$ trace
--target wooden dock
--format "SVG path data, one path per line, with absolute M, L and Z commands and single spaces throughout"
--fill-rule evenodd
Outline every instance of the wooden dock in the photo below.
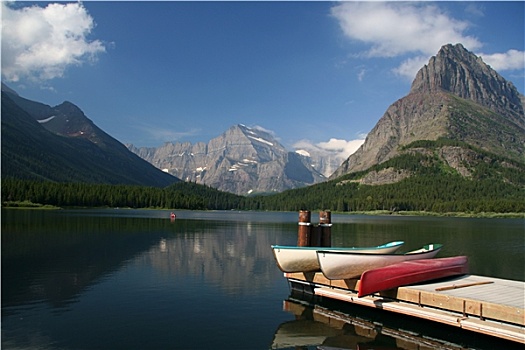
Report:
M 525 282 L 516 281 L 473 275 L 467 275 L 431 283 L 425 283 L 398 288 L 368 296 L 358 298 L 357 293 L 359 280 L 328 280 L 322 273 L 284 273 L 292 288 L 321 297 L 334 299 L 350 303 L 421 318 L 471 331 L 525 344 Z

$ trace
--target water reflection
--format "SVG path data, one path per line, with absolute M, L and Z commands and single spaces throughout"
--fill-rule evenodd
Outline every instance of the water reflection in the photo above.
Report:
M 13 213 L 8 213 L 2 219 L 2 307 L 46 301 L 56 308 L 64 308 L 70 303 L 75 301 L 80 293 L 91 285 L 121 268 L 124 263 L 138 254 L 146 247 L 150 246 L 156 239 L 149 234 L 144 236 L 144 231 L 152 228 L 151 222 L 134 219 L 127 219 L 118 223 L 120 231 L 116 229 L 115 221 L 105 218 L 98 220 L 79 217 L 75 218 L 64 218 L 54 215 L 48 217 L 34 212 L 30 220 L 24 221 L 13 218 Z M 14 214 L 28 215 L 21 211 Z
M 380 319 L 365 313 L 350 314 L 338 311 L 333 307 L 325 307 L 316 300 L 301 294 L 293 294 L 283 302 L 283 310 L 294 315 L 294 319 L 280 324 L 275 332 L 272 343 L 272 349 L 318 350 L 371 349 L 381 350 L 392 349 L 421 350 L 444 349 L 456 350 L 463 349 L 518 349 L 522 346 L 517 343 L 496 340 L 479 334 L 468 334 L 455 330 L 452 337 L 449 329 L 440 325 L 434 325 L 435 331 L 421 333 L 414 322 L 404 322 L 402 317 L 394 316 L 395 322 L 387 321 L 393 318 L 383 315 Z M 439 334 L 448 336 L 442 338 Z M 420 320 L 415 322 L 426 323 Z M 393 328 L 392 324 L 398 325 Z
M 332 241 L 334 246 L 371 246 L 394 240 L 402 240 L 406 242 L 401 251 L 408 251 L 432 242 L 445 244 L 438 257 L 465 255 L 469 257 L 469 267 L 472 274 L 524 281 L 525 277 L 525 220 L 519 219 L 448 218 L 424 217 L 401 217 L 397 216 L 369 217 L 355 216 L 352 222 L 338 222 L 334 220 L 344 221 L 345 217 L 333 216 L 333 221 L 338 223 L 332 227 Z
M 297 213 L 180 212 L 172 222 L 167 211 L 106 209 L 102 210 L 70 210 L 50 211 L 2 210 L 2 348 L 97 349 L 163 348 L 176 349 L 202 349 L 217 348 L 240 349 L 333 346 L 356 348 L 368 345 L 404 348 L 385 333 L 386 328 L 396 329 L 397 318 L 388 326 L 367 320 L 383 320 L 385 316 L 357 317 L 350 323 L 330 314 L 329 318 L 320 311 L 339 309 L 322 304 L 292 312 L 282 312 L 281 302 L 290 292 L 282 273 L 277 267 L 270 248 L 272 244 L 293 245 L 297 239 Z M 445 243 L 444 256 L 466 252 L 477 273 L 517 279 L 523 275 L 523 221 L 510 222 L 492 221 L 488 222 L 403 218 L 345 217 L 342 223 L 334 214 L 332 233 L 334 245 L 375 245 L 400 238 L 415 248 L 430 241 Z M 418 334 L 429 334 L 434 325 L 426 325 Z
M 46 301 L 56 308 L 64 308 L 70 303 L 75 301 L 80 293 L 115 273 L 131 262 L 152 268 L 174 279 L 186 277 L 202 279 L 228 293 L 250 293 L 270 284 L 273 277 L 277 273 L 269 247 L 287 230 L 294 230 L 295 226 L 284 224 L 204 221 L 186 220 L 179 217 L 175 220 L 135 217 L 122 217 L 116 218 L 104 216 L 68 215 L 32 212 L 29 219 L 27 211 L 7 211 L 2 218 L 2 307 Z
M 5 211 L 2 217 L 2 348 L 25 348 L 126 349 L 135 348 L 208 349 L 219 343 L 228 348 L 261 348 L 273 331 L 273 322 L 282 320 L 281 310 L 272 301 L 287 285 L 273 260 L 270 245 L 288 235 L 296 237 L 296 224 L 275 223 L 270 220 L 244 222 L 231 220 L 204 220 L 184 219 L 181 214 L 172 223 L 169 217 L 147 217 L 141 212 L 108 210 L 99 215 L 94 211 L 59 211 L 53 212 Z M 252 321 L 246 322 L 261 309 L 264 313 Z M 118 211 L 118 216 L 106 215 Z
M 255 224 L 236 223 L 216 224 L 205 227 L 200 226 L 197 230 L 191 231 L 186 228 L 182 229 L 180 233 L 160 238 L 157 244 L 152 246 L 140 256 L 141 263 L 176 279 L 186 276 L 201 279 L 227 293 L 256 293 L 270 284 L 276 273 L 275 265 L 271 263 L 273 258 L 269 247 L 276 240 L 276 236 L 282 234 L 283 225 L 269 225 L 259 226 Z M 177 218 L 175 225 L 185 225 L 182 219 Z
M 288 299 L 283 302 L 283 310 L 291 313 L 295 316 L 294 320 L 285 322 L 279 325 L 274 337 L 272 344 L 272 349 L 286 349 L 290 348 L 299 349 L 307 349 L 311 347 L 321 348 L 321 344 L 324 348 L 330 347 L 340 349 L 356 349 L 360 344 L 373 343 L 378 333 L 373 324 L 367 324 L 363 322 L 352 324 L 323 314 L 317 310 L 303 305 L 299 302 L 292 299 Z

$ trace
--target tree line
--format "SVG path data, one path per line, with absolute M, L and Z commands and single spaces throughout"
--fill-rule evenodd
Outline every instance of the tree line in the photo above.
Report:
M 419 141 L 404 147 L 404 153 L 365 171 L 348 174 L 337 179 L 302 188 L 285 191 L 277 194 L 267 195 L 240 196 L 215 189 L 208 186 L 189 182 L 180 182 L 164 188 L 127 185 L 96 184 L 67 182 L 63 183 L 12 178 L 3 178 L 1 196 L 3 206 L 15 206 L 23 202 L 62 207 L 115 207 L 205 210 L 258 210 L 281 211 L 315 210 L 330 210 L 340 212 L 354 212 L 383 210 L 394 211 L 424 211 L 440 213 L 453 212 L 479 213 L 484 212 L 511 213 L 525 213 L 525 164 L 476 149 L 460 141 L 441 139 L 435 141 Z M 454 146 L 475 150 L 476 157 L 464 165 L 469 168 L 470 177 L 463 176 L 440 159 L 436 150 L 444 146 Z M 368 185 L 358 182 L 369 172 L 379 172 L 384 169 L 407 172 L 412 175 L 396 183 L 378 185 Z M 410 148 L 425 148 L 426 152 L 409 152 Z
M 275 211 L 328 210 L 343 212 L 384 210 L 395 211 L 425 211 L 441 213 L 450 212 L 465 212 L 478 213 L 482 212 L 519 213 L 525 212 L 525 190 L 507 183 L 484 179 L 476 181 L 468 180 L 456 175 L 446 176 L 413 176 L 397 183 L 377 186 L 363 185 L 356 182 L 335 180 L 301 189 L 289 190 L 275 195 L 245 197 L 219 191 L 210 187 L 193 183 L 179 183 L 163 188 L 137 186 L 78 183 L 60 183 L 14 179 L 2 179 L 2 205 L 7 206 L 14 206 L 23 201 L 61 207 L 114 207 L 204 210 L 268 210 Z
M 220 210 L 238 208 L 239 199 L 236 195 L 224 192 L 205 186 L 192 183 L 177 183 L 166 188 L 148 187 L 133 185 L 121 185 L 78 183 L 62 183 L 43 181 L 37 181 L 8 178 L 2 180 L 2 202 L 4 206 L 15 206 L 22 201 L 60 207 L 118 207 L 141 208 L 173 208 L 193 210 Z

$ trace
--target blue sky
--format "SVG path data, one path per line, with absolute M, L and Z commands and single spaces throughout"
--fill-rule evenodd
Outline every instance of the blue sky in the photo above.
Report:
M 95 124 L 123 143 L 157 147 L 168 141 L 206 142 L 237 123 L 261 127 L 274 133 L 288 150 L 301 143 L 339 150 L 346 156 L 358 146 L 391 104 L 408 93 L 415 74 L 443 44 L 460 42 L 469 50 L 479 55 L 524 94 L 524 31 L 525 3 L 521 1 L 507 2 L 234 2 L 106 2 L 102 1 L 62 3 L 44 2 L 2 2 L 2 81 L 24 97 L 52 105 L 70 101 L 79 106 Z

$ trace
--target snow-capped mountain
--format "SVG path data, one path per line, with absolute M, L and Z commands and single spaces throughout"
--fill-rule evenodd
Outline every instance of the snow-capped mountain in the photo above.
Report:
M 243 195 L 248 195 L 254 193 L 266 193 L 279 192 L 289 189 L 301 187 L 317 183 L 326 179 L 311 166 L 311 159 L 295 152 L 289 152 L 268 132 L 260 128 L 252 128 L 239 124 L 232 127 L 222 134 L 206 143 L 173 143 L 169 142 L 158 148 L 137 148 L 132 145 L 128 145 L 128 149 L 159 168 L 185 181 L 189 181 L 207 185 L 217 189 Z

